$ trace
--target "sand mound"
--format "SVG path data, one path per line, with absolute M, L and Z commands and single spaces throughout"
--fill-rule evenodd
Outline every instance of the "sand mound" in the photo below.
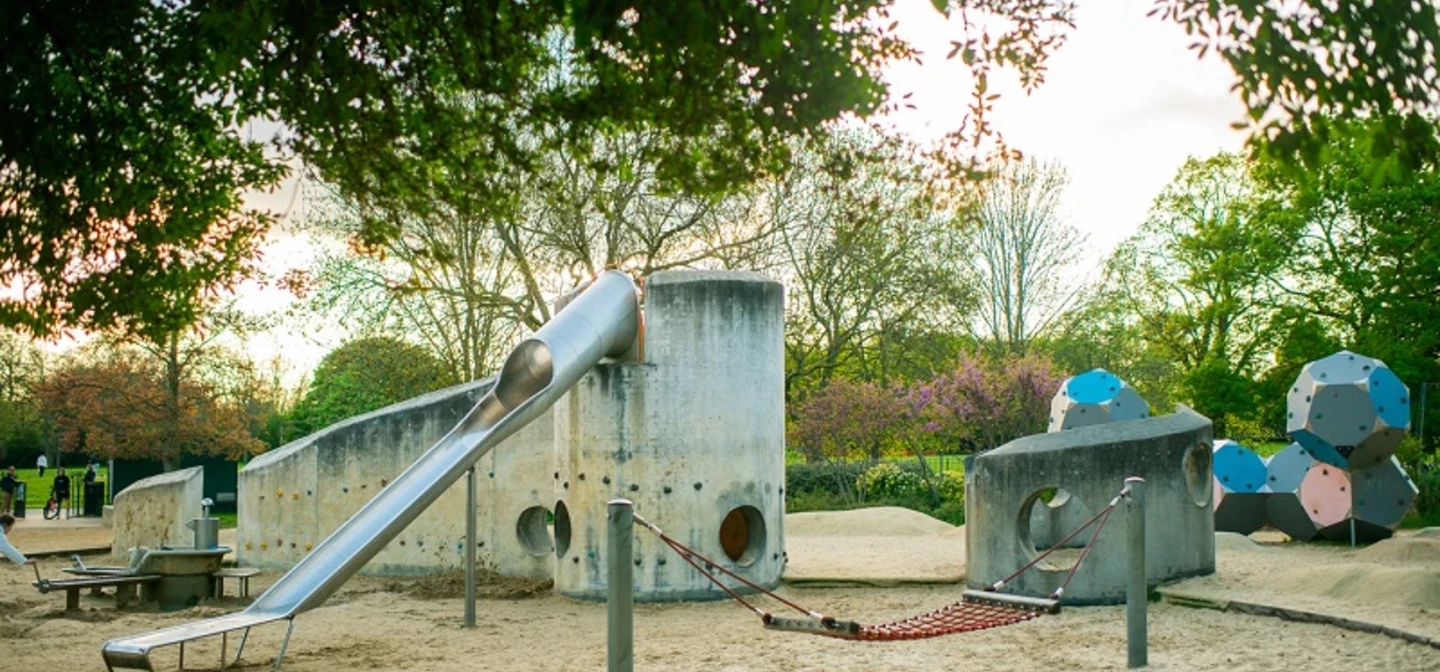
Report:
M 788 561 L 782 578 L 791 583 L 862 583 L 876 585 L 893 585 L 903 583 L 957 582 L 963 579 L 965 551 L 963 526 L 956 527 L 909 509 L 890 507 L 878 507 L 851 511 L 799 513 L 786 516 L 786 551 Z
M 1419 538 L 1440 538 L 1440 527 L 1426 527 L 1428 528 L 1423 528 L 1417 531 L 1413 536 Z
M 1400 537 L 1388 539 L 1356 552 L 1355 557 L 1367 561 L 1388 564 L 1398 563 L 1440 565 L 1440 536 L 1424 538 L 1416 537 Z
M 850 536 L 923 537 L 955 532 L 957 527 L 912 510 L 898 507 L 875 507 L 848 511 L 828 512 L 813 512 L 790 514 L 785 517 L 786 536 Z
M 1247 536 L 1231 532 L 1217 532 L 1215 535 L 1215 545 L 1217 551 L 1233 551 L 1242 552 L 1259 550 L 1261 546 Z
M 1316 595 L 1365 604 L 1388 606 L 1409 606 L 1429 609 L 1440 608 L 1440 571 L 1428 568 L 1410 567 L 1379 567 L 1367 564 L 1339 564 L 1287 570 L 1274 573 L 1267 582 L 1277 589 L 1298 593 Z

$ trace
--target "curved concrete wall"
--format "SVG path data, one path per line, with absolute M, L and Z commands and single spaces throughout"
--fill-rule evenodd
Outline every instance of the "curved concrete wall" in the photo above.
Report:
M 203 468 L 193 467 L 146 478 L 131 484 L 114 497 L 112 556 L 128 561 L 128 549 L 141 546 L 154 548 L 165 545 L 178 546 L 192 546 L 194 539 L 194 533 L 185 527 L 187 522 L 202 515 L 203 483 Z
M 347 420 L 258 457 L 240 471 L 237 559 L 241 565 L 284 570 L 296 563 L 456 425 L 494 383 L 491 379 L 445 389 Z M 502 574 L 543 578 L 551 575 L 550 548 L 526 549 L 516 531 L 521 511 L 549 505 L 552 423 L 546 415 L 519 432 L 478 462 L 479 558 Z M 415 574 L 463 568 L 465 527 L 465 483 L 463 478 L 366 566 L 366 574 Z
M 592 369 L 555 407 L 555 471 L 551 473 L 556 504 L 556 589 L 570 597 L 605 598 L 606 503 L 617 496 L 635 501 L 637 514 L 656 524 L 672 536 L 760 585 L 777 585 L 783 565 L 784 406 L 783 287 L 758 274 L 726 272 L 664 272 L 648 278 L 645 289 L 643 363 L 609 362 Z M 725 596 L 652 535 L 636 527 L 635 570 L 636 598 L 643 601 L 721 598 Z
M 1099 512 L 1119 493 L 1127 476 L 1145 478 L 1145 510 L 1147 578 L 1150 584 L 1215 572 L 1214 517 L 1211 511 L 1211 422 L 1185 408 L 1173 415 L 1110 423 L 1020 438 L 974 459 L 967 475 L 966 500 L 967 583 L 971 588 L 982 589 L 1004 578 L 1036 557 L 1052 540 L 1033 538 L 1034 508 L 1047 506 L 1040 498 L 1051 489 L 1065 490 L 1071 499 L 1060 507 Z M 1066 590 L 1063 601 L 1076 604 L 1119 603 L 1125 600 L 1126 571 L 1125 512 L 1117 510 Z M 1008 584 L 1007 592 L 1044 598 L 1059 587 L 1077 554 L 1072 552 L 1037 565 Z

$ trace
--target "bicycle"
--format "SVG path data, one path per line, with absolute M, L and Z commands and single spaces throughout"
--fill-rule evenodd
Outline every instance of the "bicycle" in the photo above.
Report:
M 53 520 L 59 517 L 61 513 L 59 501 L 56 497 L 53 487 L 43 510 L 43 515 L 46 520 Z

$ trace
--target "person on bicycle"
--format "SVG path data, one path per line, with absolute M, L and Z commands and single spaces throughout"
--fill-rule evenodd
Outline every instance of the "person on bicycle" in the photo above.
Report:
M 62 467 L 57 473 L 53 480 L 52 484 L 53 496 L 60 511 L 64 511 L 70 498 L 70 478 Z

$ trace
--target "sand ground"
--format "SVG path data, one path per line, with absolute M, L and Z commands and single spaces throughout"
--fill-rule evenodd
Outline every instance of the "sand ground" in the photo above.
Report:
M 605 605 L 567 600 L 531 583 L 497 580 L 487 584 L 474 631 L 462 627 L 463 604 L 458 575 L 408 579 L 357 577 L 324 606 L 300 617 L 283 667 L 295 671 L 408 670 L 442 672 L 485 670 L 544 671 L 599 670 L 605 668 Z M 806 670 L 933 670 L 957 667 L 988 670 L 1123 669 L 1126 661 L 1124 607 L 1077 608 L 1016 626 L 915 642 L 869 644 L 763 630 L 756 616 L 731 602 L 636 606 L 636 670 L 744 672 Z M 1171 588 L 1192 594 L 1278 604 L 1389 625 L 1440 639 L 1440 538 L 1412 534 L 1359 550 L 1329 545 L 1254 542 L 1243 537 L 1220 539 L 1217 575 L 1183 581 Z M 1383 636 L 1312 624 L 1152 603 L 1149 658 L 1155 670 L 1440 670 L 1440 650 Z M 111 598 L 82 598 L 82 612 L 66 615 L 60 594 L 40 595 L 31 585 L 33 572 L 0 565 L 0 671 L 104 671 L 98 648 L 107 639 L 238 610 L 245 604 L 233 596 L 183 612 L 161 614 L 150 609 L 116 611 Z M 964 545 L 960 531 L 886 509 L 787 520 L 788 553 L 801 578 L 880 577 L 882 583 L 943 578 L 957 569 L 943 558 Z M 925 612 L 957 599 L 961 587 L 944 583 L 838 587 L 830 583 L 785 585 L 781 593 L 811 608 L 868 623 Z M 272 662 L 285 632 L 282 624 L 255 630 L 238 669 L 258 670 Z M 219 640 L 207 640 L 186 648 L 186 669 L 218 669 Z M 177 650 L 158 656 L 159 669 L 176 669 Z M 267 573 L 254 580 L 253 595 L 279 577 Z M 17 545 L 49 543 L 36 536 L 15 535 Z M 42 564 L 46 576 L 60 576 L 59 560 Z

